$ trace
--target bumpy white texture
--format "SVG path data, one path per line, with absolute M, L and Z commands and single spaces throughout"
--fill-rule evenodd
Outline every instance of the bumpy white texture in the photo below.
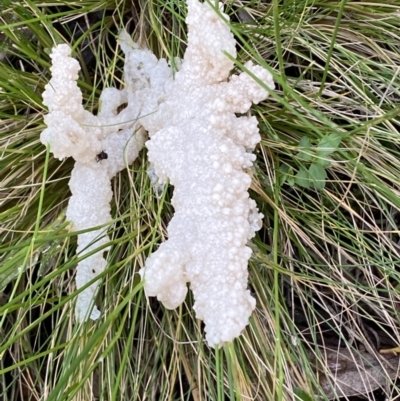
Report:
M 195 0 L 188 0 L 188 45 L 181 68 L 175 75 L 175 80 L 165 85 L 166 95 L 157 112 L 141 119 L 143 126 L 149 131 L 150 139 L 146 144 L 149 158 L 161 184 L 169 179 L 174 188 L 172 203 L 176 211 L 168 227 L 168 240 L 147 260 L 146 265 L 140 272 L 145 281 L 145 291 L 148 296 L 156 296 L 167 308 L 174 309 L 186 299 L 188 281 L 195 296 L 194 308 L 197 318 L 204 320 L 208 345 L 215 347 L 238 337 L 247 324 L 255 305 L 255 300 L 247 289 L 247 264 L 252 252 L 246 243 L 261 226 L 261 215 L 247 192 L 252 180 L 246 172 L 256 158 L 251 152 L 260 140 L 256 117 L 236 117 L 235 113 L 246 113 L 252 103 L 258 103 L 269 95 L 248 73 L 228 77 L 234 65 L 224 52 L 236 57 L 235 40 L 226 23 L 228 16 L 224 14 L 220 15 L 209 5 Z M 270 88 L 274 87 L 272 76 L 264 69 L 249 62 L 246 67 Z
M 110 183 L 110 179 L 106 168 L 99 164 L 95 165 L 87 164 L 77 161 L 72 172 L 69 184 L 72 195 L 69 202 L 67 212 L 67 219 L 73 223 L 73 228 L 78 231 L 98 226 L 103 226 L 111 221 L 110 208 L 110 202 L 112 198 L 112 193 Z M 77 266 L 76 277 L 76 287 L 80 288 L 85 285 L 99 274 L 104 271 L 106 265 L 106 261 L 103 256 L 104 249 L 86 257 L 85 254 L 93 251 L 97 248 L 104 246 L 109 240 L 106 227 L 94 230 L 84 233 L 78 235 L 78 242 L 77 253 L 79 257 L 85 257 Z M 78 320 L 82 321 L 86 319 L 98 287 L 97 281 L 88 287 L 78 295 L 76 306 L 76 316 Z M 97 319 L 101 314 L 95 306 L 91 313 L 90 318 Z
M 101 111 L 95 116 L 83 108 L 81 91 L 77 85 L 78 74 L 80 69 L 78 62 L 70 56 L 70 48 L 64 44 L 55 47 L 51 55 L 52 63 L 52 77 L 43 94 L 43 103 L 49 107 L 49 114 L 45 116 L 46 129 L 41 133 L 41 141 L 45 144 L 49 144 L 54 156 L 60 159 L 72 156 L 76 161 L 69 184 L 72 193 L 67 210 L 67 218 L 72 224 L 74 230 L 87 230 L 97 226 L 103 227 L 78 235 L 78 256 L 84 259 L 78 263 L 76 277 L 77 288 L 81 288 L 104 271 L 106 264 L 103 254 L 109 241 L 107 234 L 108 225 L 111 220 L 110 203 L 112 196 L 110 179 L 135 160 L 145 140 L 145 133 L 138 120 L 142 107 L 148 98 L 147 110 L 158 106 L 158 97 L 162 96 L 164 82 L 171 78 L 171 73 L 165 60 L 159 61 L 147 50 L 139 50 L 126 33 L 121 32 L 120 42 L 126 56 L 125 73 L 125 87 L 121 90 L 110 88 L 105 89 L 100 97 Z M 99 284 L 95 282 L 79 294 L 76 305 L 76 316 L 79 321 L 86 320 Z M 90 319 L 96 319 L 101 315 L 97 308 L 93 307 Z M 106 152 L 108 159 L 99 161 L 95 157 L 102 151 Z M 86 254 L 102 247 L 102 249 L 84 258 Z M 127 106 L 119 113 L 118 108 L 125 104 Z

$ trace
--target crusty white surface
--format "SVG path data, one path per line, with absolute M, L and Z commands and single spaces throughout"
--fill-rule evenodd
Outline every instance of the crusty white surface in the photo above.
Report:
M 125 33 L 121 33 L 121 46 L 126 55 L 125 73 L 126 87 L 121 90 L 106 88 L 101 97 L 101 113 L 96 117 L 82 108 L 82 96 L 76 84 L 80 65 L 70 57 L 70 50 L 65 44 L 56 47 L 52 55 L 52 78 L 43 96 L 50 113 L 44 120 L 48 126 L 41 137 L 43 143 L 49 144 L 54 155 L 60 159 L 71 156 L 77 161 L 69 183 L 73 194 L 66 214 L 76 229 L 83 230 L 100 225 L 104 227 L 78 236 L 79 257 L 107 243 L 107 223 L 111 220 L 109 203 L 112 196 L 109 179 L 135 158 L 145 138 L 139 123 L 149 131 L 150 139 L 147 143 L 149 158 L 161 184 L 169 181 L 174 187 L 173 203 L 175 214 L 168 227 L 168 239 L 148 260 L 141 274 L 145 279 L 146 295 L 155 296 L 168 308 L 175 308 L 185 300 L 188 281 L 194 293 L 196 317 L 205 321 L 207 342 L 213 347 L 238 337 L 245 327 L 256 303 L 247 289 L 247 264 L 252 252 L 246 243 L 261 226 L 262 216 L 248 194 L 251 179 L 246 172 L 256 158 L 251 152 L 260 140 L 256 118 L 247 116 L 237 117 L 234 113 L 246 113 L 251 105 L 267 98 L 267 92 L 247 73 L 228 77 L 234 65 L 224 52 L 236 58 L 235 41 L 226 23 L 227 16 L 196 0 L 188 0 L 188 45 L 183 62 L 174 79 L 165 60 L 159 60 L 149 51 L 139 49 Z M 101 250 L 81 261 L 77 270 L 77 287 L 82 287 L 107 267 Z M 79 295 L 76 310 L 78 320 L 84 320 L 97 289 L 95 283 Z M 246 67 L 270 88 L 274 87 L 271 75 L 263 68 L 247 63 Z M 94 157 L 104 149 L 109 158 L 97 164 Z M 118 114 L 117 109 L 123 102 L 129 105 Z M 100 312 L 94 308 L 91 318 L 96 319 Z
M 168 227 L 168 239 L 148 258 L 145 268 L 140 272 L 145 281 L 145 291 L 148 296 L 155 296 L 168 308 L 173 309 L 180 305 L 186 297 L 188 281 L 194 294 L 196 317 L 204 320 L 207 342 L 213 347 L 232 340 L 243 331 L 255 306 L 255 300 L 247 289 L 247 266 L 252 250 L 245 244 L 261 226 L 261 218 L 254 201 L 249 198 L 248 189 L 252 181 L 245 169 L 251 167 L 255 157 L 251 152 L 259 141 L 260 137 L 255 117 L 236 117 L 235 113 L 246 113 L 253 102 L 257 103 L 267 97 L 268 93 L 245 72 L 227 79 L 234 65 L 224 52 L 236 57 L 235 40 L 224 20 L 229 18 L 225 15 L 220 16 L 206 3 L 201 3 L 196 0 L 188 0 L 188 45 L 181 68 L 175 75 L 175 81 L 167 83 L 165 101 L 160 104 L 158 112 L 141 119 L 143 126 L 149 130 L 150 140 L 146 143 L 149 158 L 161 183 L 169 180 L 174 187 L 173 203 L 175 214 Z M 245 66 L 270 88 L 274 87 L 271 75 L 263 68 L 249 63 Z
M 120 39 L 126 55 L 126 86 L 121 90 L 110 88 L 105 89 L 100 98 L 101 110 L 98 117 L 83 109 L 82 94 L 77 84 L 78 75 L 80 68 L 78 62 L 70 56 L 70 48 L 64 44 L 56 46 L 52 52 L 52 77 L 43 94 L 43 103 L 49 107 L 49 114 L 45 116 L 46 129 L 41 133 L 41 141 L 50 147 L 51 152 L 59 159 L 72 156 L 76 161 L 69 184 L 72 193 L 67 210 L 67 218 L 72 224 L 73 230 L 88 230 L 100 225 L 104 227 L 78 235 L 78 257 L 84 257 L 87 253 L 104 246 L 110 241 L 107 235 L 108 225 L 111 221 L 110 202 L 112 198 L 110 179 L 134 160 L 142 147 L 145 139 L 145 133 L 139 122 L 140 112 L 147 97 L 155 108 L 158 94 L 163 92 L 162 88 L 149 88 L 161 76 L 166 80 L 171 73 L 164 59 L 161 63 L 147 50 L 138 50 L 132 40 L 123 32 Z M 79 261 L 77 266 L 76 283 L 78 289 L 97 277 L 105 268 L 107 263 L 103 256 L 105 248 Z M 86 320 L 99 284 L 95 282 L 79 294 L 76 305 L 76 316 L 79 321 Z M 95 156 L 104 150 L 109 157 L 105 160 L 97 161 Z M 101 313 L 94 307 L 89 318 L 97 319 Z M 118 113 L 118 107 L 127 102 L 127 107 Z

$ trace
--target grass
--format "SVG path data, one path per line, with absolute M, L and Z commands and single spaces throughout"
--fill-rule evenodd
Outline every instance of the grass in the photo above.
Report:
M 268 100 L 252 108 L 259 121 L 262 137 L 257 153 L 251 194 L 265 216 L 263 228 L 252 242 L 253 256 L 249 265 L 250 287 L 257 300 L 257 308 L 243 336 L 220 350 L 209 349 L 203 340 L 202 329 L 191 308 L 191 297 L 176 311 L 166 311 L 154 299 L 146 300 L 137 273 L 150 251 L 166 238 L 166 225 L 174 211 L 170 204 L 171 189 L 159 200 L 152 192 L 148 177 L 145 149 L 134 164 L 114 178 L 110 250 L 98 302 L 103 312 L 99 321 L 76 325 L 73 316 L 76 292 L 73 276 L 79 255 L 75 255 L 76 233 L 70 232 L 64 215 L 69 196 L 67 184 L 73 161 L 54 159 L 38 140 L 44 127 L 41 94 L 50 76 L 49 52 L 55 43 L 70 43 L 82 67 L 79 84 L 83 91 L 86 109 L 96 112 L 100 91 L 106 86 L 120 86 L 123 62 L 115 38 L 119 29 L 126 25 L 137 41 L 153 50 L 157 56 L 171 60 L 183 55 L 186 40 L 185 7 L 182 1 L 139 1 L 84 0 L 77 2 L 22 0 L 18 2 L 4 1 L 0 7 L 0 40 L 3 58 L 0 68 L 0 293 L 0 398 L 5 401 L 16 400 L 277 400 L 335 398 L 336 389 L 323 377 L 330 374 L 332 383 L 342 378 L 339 364 L 327 349 L 337 347 L 361 358 L 356 372 L 369 370 L 365 354 L 377 356 L 373 376 L 387 375 L 386 387 L 374 394 L 395 398 L 399 392 L 380 351 L 399 346 L 400 273 L 399 268 L 400 153 L 399 0 L 388 2 L 315 1 L 303 0 L 281 2 L 242 1 L 226 2 L 231 26 L 239 44 L 238 68 L 250 58 L 272 71 L 277 87 Z M 335 133 L 341 142 L 323 154 L 322 141 Z M 358 376 L 365 393 L 374 388 L 370 380 Z M 312 174 L 311 164 L 316 164 L 317 175 Z

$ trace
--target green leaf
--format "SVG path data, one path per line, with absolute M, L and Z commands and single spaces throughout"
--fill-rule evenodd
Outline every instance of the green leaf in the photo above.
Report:
M 287 179 L 288 185 L 290 185 L 292 188 L 295 184 L 295 178 L 292 174 L 290 177 L 289 175 Z
M 329 155 L 337 150 L 341 142 L 342 138 L 340 134 L 332 134 L 325 136 L 319 141 L 318 146 L 316 153 L 318 158 L 324 159 L 325 158 Z
M 306 393 L 303 389 L 296 387 L 294 389 L 294 394 L 296 395 L 296 399 L 303 401 L 314 401 L 314 397 L 313 399 L 308 393 Z
M 310 188 L 311 184 L 310 175 L 309 177 L 309 172 L 303 168 L 301 168 L 294 178 L 296 184 L 302 187 L 306 188 Z
M 329 167 L 331 164 L 331 160 L 328 158 L 322 158 L 316 157 L 315 159 L 314 157 L 313 163 L 315 163 L 321 166 L 325 167 Z
M 305 136 L 303 137 L 302 137 L 299 143 L 299 149 L 301 149 L 298 155 L 299 158 L 305 161 L 310 161 L 312 158 L 311 147 L 311 143 L 309 137 Z
M 313 182 L 314 187 L 321 190 L 324 189 L 327 176 L 327 174 L 324 167 L 316 163 L 312 163 L 309 168 L 309 176 L 310 178 Z
M 299 148 L 309 149 L 311 146 L 310 138 L 306 136 L 303 136 L 300 141 L 299 144 Z
M 288 175 L 288 172 L 290 168 L 288 165 L 284 164 L 282 165 L 281 165 L 279 169 L 279 173 L 277 178 L 279 187 L 282 186 L 287 179 Z
M 288 165 L 284 164 L 280 166 L 279 170 L 280 174 L 278 176 L 278 185 L 281 186 L 287 181 L 290 186 L 294 186 L 294 179 L 293 174 L 294 176 L 293 168 Z
M 286 164 L 282 164 L 279 169 L 279 170 L 281 173 L 286 175 L 289 171 L 291 168 L 290 166 Z

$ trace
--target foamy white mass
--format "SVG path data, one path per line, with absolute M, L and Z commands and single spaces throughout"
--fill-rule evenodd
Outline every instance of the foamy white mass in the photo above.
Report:
M 44 103 L 49 109 L 41 139 L 59 159 L 72 156 L 76 161 L 69 184 L 72 194 L 66 215 L 75 230 L 89 230 L 78 236 L 78 256 L 95 252 L 78 263 L 76 281 L 79 289 L 105 270 L 106 264 L 103 253 L 109 240 L 107 233 L 112 195 L 110 180 L 115 174 L 133 161 L 145 141 L 144 127 L 151 137 L 146 143 L 153 179 L 159 186 L 169 182 L 174 186 L 173 206 L 176 212 L 168 227 L 168 238 L 148 260 L 141 272 L 147 296 L 156 296 L 168 309 L 176 308 L 185 300 L 188 282 L 194 294 L 196 317 L 204 320 L 207 342 L 214 347 L 237 338 L 247 324 L 256 302 L 247 288 L 247 267 L 251 252 L 247 242 L 261 226 L 262 216 L 248 193 L 252 178 L 247 173 L 256 158 L 252 152 L 260 139 L 256 117 L 235 115 L 247 113 L 251 105 L 267 98 L 268 92 L 254 80 L 254 75 L 270 89 L 274 87 L 271 75 L 262 67 L 246 63 L 246 72 L 230 76 L 236 56 L 236 42 L 227 24 L 229 19 L 221 5 L 215 8 L 197 0 L 187 0 L 188 8 L 187 22 L 189 29 L 187 51 L 174 78 L 165 59 L 158 60 L 149 50 L 140 50 L 124 31 L 119 38 L 125 56 L 125 86 L 122 90 L 106 88 L 101 95 L 101 111 L 96 117 L 82 107 L 82 95 L 77 85 L 79 63 L 71 57 L 68 45 L 59 45 L 52 52 L 52 77 L 43 95 Z M 79 294 L 76 306 L 76 315 L 79 320 L 86 319 L 98 287 L 96 282 Z M 98 162 L 95 157 L 103 151 L 109 157 Z M 100 312 L 94 307 L 90 317 L 96 319 Z M 125 104 L 125 109 L 118 113 L 118 108 Z M 103 228 L 88 231 L 97 225 Z
M 234 65 L 232 59 L 236 58 L 235 40 L 227 24 L 228 18 L 221 5 L 218 12 L 207 3 L 201 3 L 197 0 L 188 0 L 188 45 L 180 69 L 175 75 L 175 79 L 166 85 L 165 101 L 160 104 L 157 113 L 151 114 L 152 109 L 147 109 L 146 117 L 141 118 L 142 125 L 149 131 L 148 156 L 160 183 L 170 182 L 174 187 L 173 204 L 175 213 L 168 227 L 168 239 L 148 258 L 145 268 L 139 271 L 145 281 L 145 291 L 148 296 L 155 296 L 169 309 L 177 308 L 186 298 L 188 281 L 194 294 L 196 316 L 205 322 L 206 337 L 209 345 L 215 347 L 238 337 L 247 324 L 250 316 L 255 307 L 255 301 L 247 288 L 248 271 L 247 266 L 252 252 L 246 243 L 261 226 L 262 215 L 258 211 L 255 202 L 249 198 L 250 177 L 246 172 L 257 157 L 251 152 L 260 140 L 256 117 L 245 116 L 236 117 L 235 113 L 246 113 L 252 104 L 267 98 L 268 92 L 246 72 L 229 77 Z M 272 77 L 265 69 L 248 62 L 245 67 L 269 87 L 274 88 Z
M 78 236 L 77 254 L 84 259 L 77 264 L 76 280 L 77 288 L 81 288 L 104 271 L 107 264 L 103 254 L 109 241 L 107 233 L 108 225 L 111 221 L 110 206 L 112 195 L 110 180 L 136 158 L 145 140 L 145 132 L 138 121 L 144 102 L 148 102 L 146 109 L 156 110 L 158 97 L 163 93 L 164 82 L 171 78 L 171 73 L 165 60 L 158 60 L 149 50 L 139 50 L 126 33 L 122 32 L 120 42 L 126 57 L 125 74 L 125 87 L 121 90 L 110 88 L 104 90 L 100 98 L 101 109 L 97 117 L 84 109 L 82 103 L 82 94 L 77 84 L 80 67 L 78 62 L 70 56 L 71 51 L 68 45 L 62 44 L 55 47 L 52 52 L 52 77 L 43 94 L 43 103 L 48 106 L 49 112 L 44 119 L 47 127 L 41 134 L 42 143 L 50 145 L 51 152 L 58 158 L 73 157 L 76 161 L 69 184 L 72 195 L 67 208 L 67 219 L 71 221 L 73 230 L 91 230 Z M 99 310 L 92 304 L 99 284 L 95 282 L 80 293 L 76 303 L 76 317 L 80 322 L 89 317 L 88 313 L 91 309 L 90 319 L 97 319 L 100 315 Z M 101 152 L 108 157 L 101 160 L 98 156 Z M 84 256 L 95 249 L 100 249 L 88 257 Z M 117 112 L 120 106 L 126 106 L 121 112 Z M 103 226 L 99 229 L 92 229 L 97 226 Z

